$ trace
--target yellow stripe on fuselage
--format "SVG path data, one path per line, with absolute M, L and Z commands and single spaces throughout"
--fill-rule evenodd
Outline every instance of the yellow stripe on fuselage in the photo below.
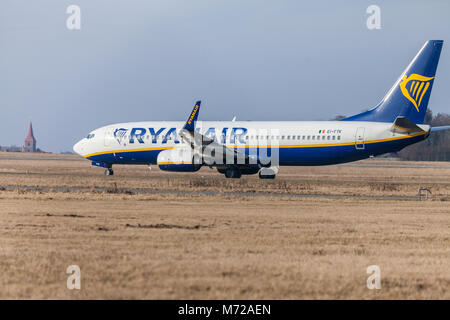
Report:
M 279 145 L 275 146 L 267 145 L 255 145 L 251 146 L 247 145 L 226 145 L 226 147 L 231 148 L 294 148 L 301 148 L 320 147 L 324 147 L 345 146 L 359 144 L 367 144 L 383 142 L 412 138 L 418 136 L 423 135 L 427 133 L 427 131 L 423 131 L 410 135 L 389 138 L 374 140 L 370 140 L 362 142 L 354 142 L 356 141 L 348 142 L 337 143 L 323 144 L 316 144 L 294 145 Z M 107 151 L 90 154 L 83 157 L 87 158 L 99 155 L 115 153 L 134 152 L 146 151 L 159 150 L 164 150 L 173 149 L 177 146 L 172 146 L 170 147 L 157 147 L 153 148 L 131 149 L 123 150 Z
M 133 149 L 117 150 L 100 152 L 96 153 L 89 154 L 84 156 L 84 158 L 88 158 L 94 156 L 106 154 L 118 153 L 133 152 L 149 151 L 160 150 L 165 150 L 174 149 L 175 147 L 176 146 L 172 146 L 170 147 L 157 147 L 151 148 Z

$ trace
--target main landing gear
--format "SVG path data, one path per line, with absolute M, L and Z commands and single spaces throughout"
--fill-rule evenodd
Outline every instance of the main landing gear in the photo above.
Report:
M 112 168 L 108 168 L 106 169 L 104 174 L 107 176 L 111 176 L 114 175 L 114 172 Z
M 262 179 L 275 179 L 275 177 L 279 170 L 279 167 L 275 166 L 266 168 L 268 167 L 262 168 L 259 172 L 259 178 Z
M 259 171 L 259 175 L 258 173 L 260 179 L 275 179 L 275 176 L 277 175 L 273 174 L 265 174 L 265 175 L 260 172 Z
M 272 167 L 265 167 L 260 169 L 258 168 L 247 168 L 241 169 L 237 167 L 231 167 L 220 169 L 218 169 L 219 172 L 225 175 L 226 178 L 233 178 L 237 179 L 241 178 L 242 174 L 246 175 L 259 173 L 258 174 L 260 179 L 275 179 L 276 175 L 278 172 L 279 168 L 274 166 Z
M 242 175 L 240 170 L 236 168 L 230 168 L 225 171 L 225 177 L 228 178 L 237 178 L 237 179 L 241 178 L 241 174 Z

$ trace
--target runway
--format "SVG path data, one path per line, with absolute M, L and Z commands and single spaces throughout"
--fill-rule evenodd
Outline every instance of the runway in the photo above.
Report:
M 422 169 L 420 168 L 427 169 L 450 169 L 450 166 L 440 165 L 421 165 L 417 164 L 413 165 L 407 164 L 379 164 L 373 163 L 375 164 L 365 163 L 351 163 L 347 164 L 341 164 L 337 166 L 357 167 L 378 168 L 413 168 Z
M 5 186 L 0 186 L 0 190 L 14 190 L 37 191 L 47 191 L 70 192 L 76 191 L 97 192 L 102 192 L 118 194 L 159 194 L 212 196 L 217 196 L 222 195 L 240 197 L 270 197 L 293 198 L 342 199 L 356 199 L 379 200 L 384 200 L 419 201 L 423 201 L 420 197 L 394 196 L 378 196 L 356 195 L 325 194 L 289 193 L 274 193 L 252 192 L 229 192 L 225 191 L 221 192 L 207 191 L 172 190 L 140 189 L 119 189 L 90 187 L 48 187 L 26 186 L 19 186 L 7 185 Z M 449 201 L 450 198 L 441 198 L 440 201 Z M 431 195 L 428 199 L 432 199 Z

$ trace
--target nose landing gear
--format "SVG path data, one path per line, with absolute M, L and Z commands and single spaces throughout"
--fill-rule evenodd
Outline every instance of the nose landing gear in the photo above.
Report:
M 90 163 L 94 166 L 105 168 L 106 168 L 105 172 L 103 173 L 107 176 L 111 176 L 115 173 L 114 172 L 112 168 L 112 165 L 113 164 L 99 161 L 93 161 Z

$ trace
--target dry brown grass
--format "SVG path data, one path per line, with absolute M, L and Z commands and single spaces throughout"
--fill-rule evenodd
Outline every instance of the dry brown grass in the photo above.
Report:
M 351 167 L 287 168 L 278 180 L 267 182 L 248 177 L 240 181 L 228 181 L 207 169 L 193 175 L 159 173 L 140 167 L 117 167 L 116 174 L 111 180 L 84 161 L 32 160 L 5 160 L 0 160 L 0 185 L 96 186 L 110 186 L 113 180 L 120 186 L 171 189 L 181 188 L 242 190 L 249 189 L 279 192 L 321 192 L 359 194 L 416 194 L 418 186 L 432 186 L 433 201 L 387 201 L 344 199 L 296 199 L 292 198 L 141 194 L 123 194 L 82 191 L 78 192 L 0 191 L 0 298 L 138 298 L 163 298 L 212 299 L 216 298 L 257 299 L 323 299 L 438 298 L 449 299 L 450 272 L 450 205 L 438 198 L 449 195 L 449 169 L 367 168 Z M 382 290 L 373 291 L 366 289 L 366 267 L 374 264 L 381 266 Z M 73 264 L 81 266 L 82 290 L 66 289 L 66 267 Z
M 450 198 L 450 169 L 420 168 L 353 167 L 345 166 L 299 167 L 283 167 L 277 179 L 273 180 L 261 180 L 256 176 L 244 176 L 241 180 L 225 179 L 215 170 L 203 168 L 195 174 L 187 173 L 172 173 L 162 172 L 155 167 L 150 170 L 145 166 L 114 166 L 115 176 L 105 177 L 101 168 L 90 166 L 89 161 L 79 160 L 78 156 L 65 156 L 65 158 L 75 160 L 51 160 L 59 156 L 53 155 L 46 156 L 46 161 L 33 160 L 25 159 L 22 154 L 0 154 L 0 185 L 20 185 L 31 186 L 111 188 L 117 185 L 118 188 L 135 189 L 180 190 L 213 191 L 250 192 L 295 193 L 357 195 L 416 196 L 419 187 L 426 187 L 431 188 L 435 198 Z M 373 163 L 403 165 L 401 164 L 440 165 L 450 166 L 449 164 L 434 162 L 390 162 L 378 160 L 359 161 L 364 165 Z M 10 159 L 15 157 L 19 159 Z

